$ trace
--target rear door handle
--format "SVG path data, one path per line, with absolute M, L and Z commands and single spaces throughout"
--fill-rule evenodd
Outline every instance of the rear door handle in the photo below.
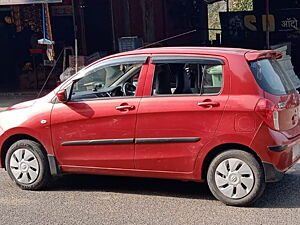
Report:
M 116 110 L 123 111 L 130 110 L 134 110 L 135 108 L 135 106 L 133 105 L 120 105 L 122 106 L 118 106 L 117 105 Z
M 198 105 L 199 106 L 206 108 L 212 107 L 216 107 L 220 106 L 220 103 L 219 102 L 209 101 L 207 102 L 199 102 Z

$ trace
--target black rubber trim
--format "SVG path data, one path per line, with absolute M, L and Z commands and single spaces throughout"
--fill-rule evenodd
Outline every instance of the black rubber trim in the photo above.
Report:
M 99 63 L 99 68 L 102 67 L 124 64 L 143 64 L 147 62 L 148 56 L 125 56 L 125 57 L 109 59 Z
M 137 138 L 135 141 L 136 144 L 160 143 L 181 143 L 196 142 L 201 140 L 201 138 L 197 137 L 181 137 L 177 138 Z
M 280 145 L 278 146 L 268 146 L 268 148 L 270 151 L 277 152 L 281 152 L 287 149 L 288 147 L 288 145 Z
M 197 64 L 216 65 L 223 65 L 225 64 L 223 60 L 217 58 L 209 57 L 202 57 L 184 56 L 154 56 L 152 59 L 152 63 L 193 63 Z
M 282 179 L 282 178 L 284 174 L 284 172 L 282 172 L 276 169 L 271 163 L 263 162 L 263 166 L 265 175 L 265 181 L 268 182 L 276 182 Z
M 88 145 L 100 145 L 117 144 L 129 144 L 134 143 L 134 139 L 102 139 L 100 140 L 84 140 L 74 141 L 64 142 L 60 145 L 65 146 L 71 146 Z
M 60 170 L 58 164 L 54 155 L 49 155 L 49 154 L 47 155 L 49 164 L 50 172 L 52 176 L 58 175 L 60 174 Z

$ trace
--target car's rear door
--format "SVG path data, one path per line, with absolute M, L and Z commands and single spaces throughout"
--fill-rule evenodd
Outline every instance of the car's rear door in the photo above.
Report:
M 138 111 L 136 133 L 135 160 L 135 168 L 141 170 L 156 171 L 189 172 L 193 171 L 194 166 L 198 153 L 213 136 L 217 128 L 228 98 L 229 84 L 229 76 L 228 67 L 225 59 L 218 57 L 179 55 L 154 55 L 149 66 L 147 78 L 144 91 L 144 96 L 141 101 Z

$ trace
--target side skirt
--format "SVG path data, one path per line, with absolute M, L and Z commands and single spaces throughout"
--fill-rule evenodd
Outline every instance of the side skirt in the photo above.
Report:
M 140 170 L 132 169 L 110 168 L 88 167 L 75 166 L 65 165 L 61 165 L 61 169 L 62 173 L 84 174 L 102 175 L 117 176 L 137 177 L 150 178 L 172 179 L 179 180 L 186 180 L 193 181 L 202 182 L 205 180 L 200 180 L 198 176 L 195 174 L 191 172 L 184 172 L 162 171 L 158 171 Z

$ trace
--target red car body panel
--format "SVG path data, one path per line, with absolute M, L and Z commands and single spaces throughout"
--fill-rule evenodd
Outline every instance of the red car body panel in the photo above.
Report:
M 4 123 L 0 116 L 0 128 L 1 164 L 3 168 L 7 141 L 14 135 L 25 135 L 33 137 L 43 145 L 48 154 L 55 156 L 62 172 L 71 173 L 85 173 L 113 175 L 151 177 L 202 181 L 206 157 L 213 151 L 221 151 L 223 146 L 240 147 L 253 153 L 261 163 L 270 163 L 279 171 L 285 171 L 299 159 L 300 155 L 294 153 L 299 143 L 300 127 L 296 113 L 296 109 L 299 105 L 299 97 L 297 93 L 284 96 L 277 96 L 269 94 L 260 88 L 250 70 L 248 62 L 263 58 L 278 58 L 279 54 L 273 51 L 257 51 L 245 49 L 178 47 L 176 48 L 154 48 L 122 53 L 107 57 L 89 66 L 121 57 L 144 56 L 150 57 L 143 66 L 139 79 L 135 97 L 108 98 L 96 99 L 78 102 L 71 102 L 63 103 L 55 101 L 55 92 L 65 88 L 72 78 L 61 85 L 45 97 L 38 100 L 31 106 L 18 105 L 3 113 L 9 120 Z M 223 87 L 219 95 L 151 96 L 155 65 L 151 60 L 153 56 L 171 56 L 213 57 L 224 61 L 223 70 Z M 259 100 L 265 98 L 277 104 L 284 104 L 283 108 L 278 111 L 281 130 L 275 130 L 267 126 L 259 114 L 255 111 Z M 110 143 L 102 145 L 78 145 L 78 141 L 99 140 L 112 140 L 117 139 L 121 143 L 115 144 Z M 174 143 L 152 143 L 152 139 L 163 139 L 174 138 Z M 216 107 L 202 107 L 198 104 L 209 101 L 217 102 Z M 269 151 L 270 146 L 285 146 L 280 152 Z M 133 106 L 131 110 L 119 111 L 116 107 L 126 105 Z M 176 139 L 189 138 L 186 142 L 176 143 Z
M 53 105 L 47 98 L 42 98 L 36 101 L 26 102 L 16 105 L 2 114 L 9 114 L 9 120 L 1 121 L 0 136 L 0 146 L 3 146 L 4 142 L 10 138 L 16 135 L 27 135 L 33 137 L 39 141 L 47 150 L 48 154 L 53 154 L 52 141 L 50 125 L 50 116 Z M 45 122 L 44 124 L 40 124 L 43 119 Z M 33 107 L 33 105 L 38 105 L 38 107 Z

